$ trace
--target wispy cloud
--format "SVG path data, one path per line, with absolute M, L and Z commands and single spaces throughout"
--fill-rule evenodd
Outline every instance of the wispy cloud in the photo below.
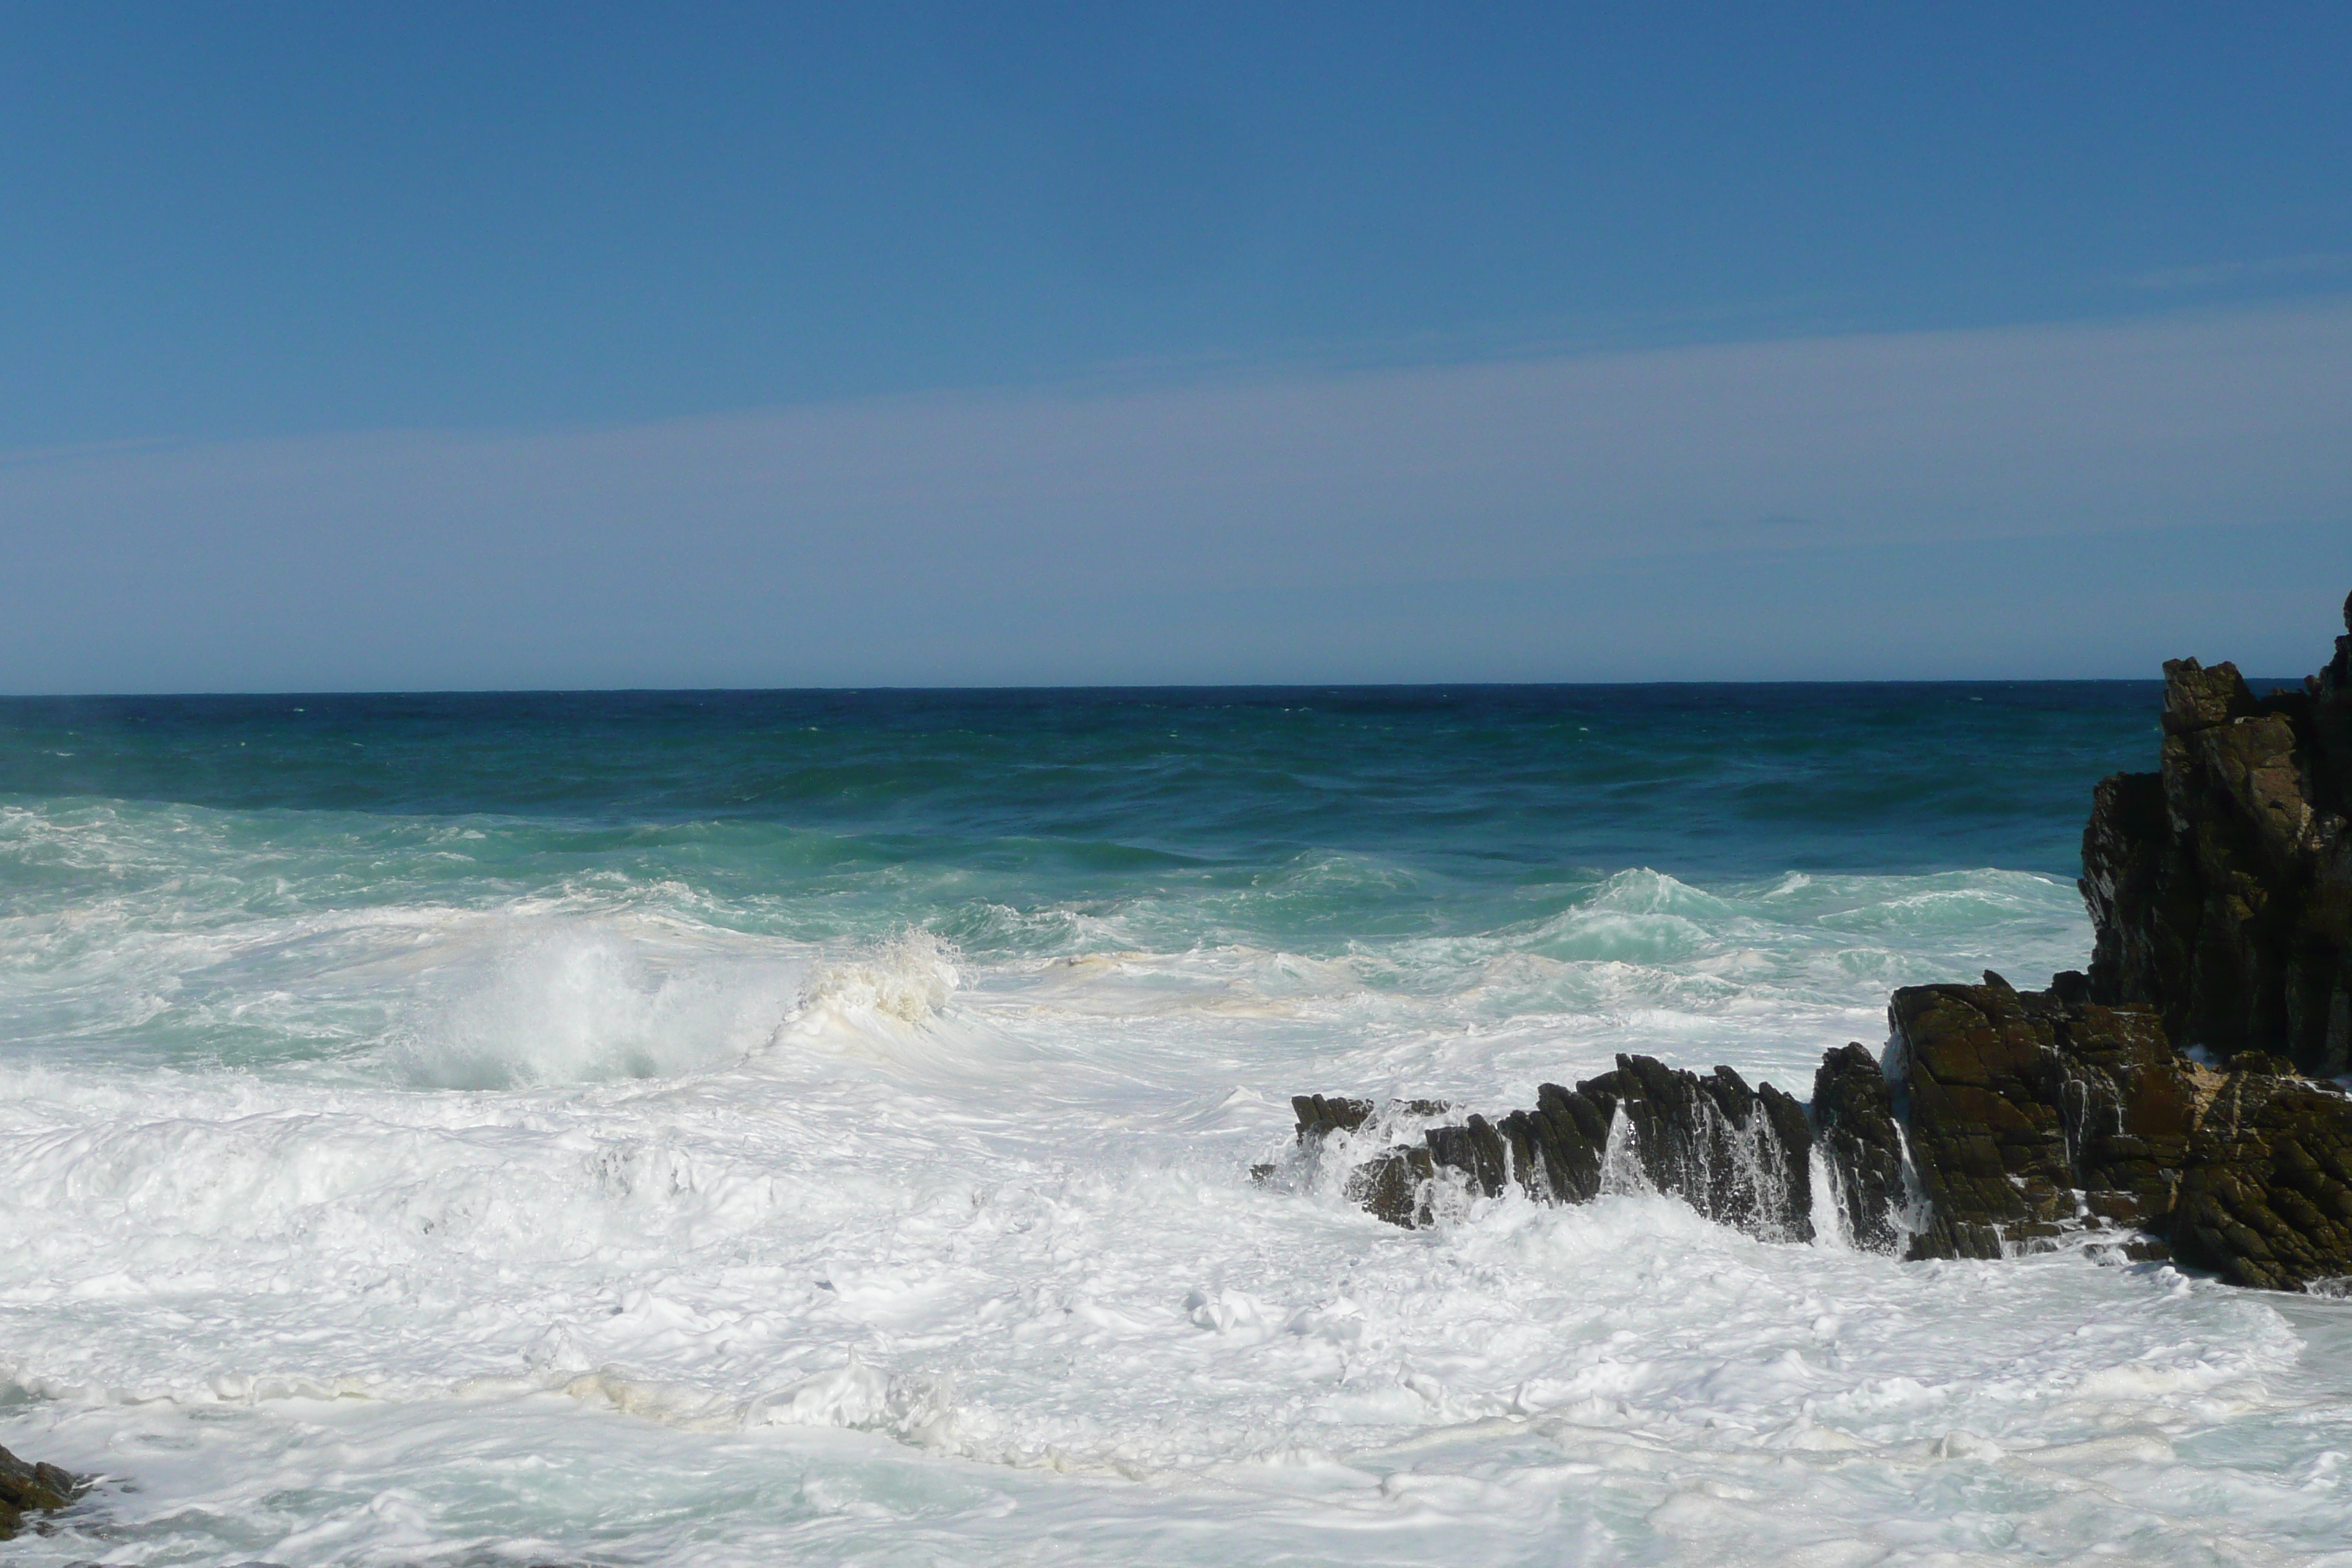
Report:
M 400 432 L 197 447 L 57 452 L 0 467 L 0 519 L 16 568 L 0 581 L 0 654 L 13 689 L 1255 679 L 1707 671 L 1682 631 L 1702 579 L 1724 595 L 1710 647 L 1748 674 L 1791 673 L 1834 643 L 1834 582 L 1939 552 L 2117 563 L 2164 531 L 2316 530 L 2321 555 L 2294 568 L 2315 584 L 2352 575 L 2352 304 L 2332 302 L 2090 325 L 1847 337 L 1066 393 L 979 393 L 784 409 L 616 428 L 516 434 Z M 1885 656 L 1916 658 L 1937 616 L 1953 639 L 1989 609 L 1923 588 Z M 1538 605 L 1599 581 L 1653 584 L 1611 604 L 1607 647 Z M 1827 562 L 1787 604 L 1745 591 L 1761 551 Z M 1771 669 L 1722 650 L 1736 633 L 1775 650 Z M 1510 616 L 1493 612 L 1497 584 L 1523 596 Z
M 2156 269 L 2133 276 L 2129 280 L 2134 287 L 2150 290 L 2207 289 L 2298 279 L 2322 280 L 2352 274 L 2352 252 L 2337 253 L 2309 253 L 2250 260 L 2240 260 Z

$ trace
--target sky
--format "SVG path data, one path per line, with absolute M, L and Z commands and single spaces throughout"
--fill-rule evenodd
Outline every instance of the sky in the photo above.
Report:
M 2146 676 L 2184 652 L 2284 676 L 2324 659 L 2352 569 L 2352 10 L 2340 5 L 1216 6 L 0 5 L 0 691 Z

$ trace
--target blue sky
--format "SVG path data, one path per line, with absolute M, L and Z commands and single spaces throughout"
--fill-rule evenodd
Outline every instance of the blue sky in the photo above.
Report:
M 2134 675 L 2186 650 L 2284 673 L 2317 663 L 2352 566 L 2352 11 L 2340 6 L 638 7 L 29 6 L 0 12 L 0 689 Z

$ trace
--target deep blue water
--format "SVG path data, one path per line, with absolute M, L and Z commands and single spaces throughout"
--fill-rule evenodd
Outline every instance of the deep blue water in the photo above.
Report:
M 1526 869 L 1654 868 L 1691 880 L 1786 870 L 1906 871 L 1991 866 L 2072 874 L 2092 783 L 2109 771 L 2154 766 L 2158 682 L 373 695 L 0 700 L 0 795 L 178 803 L 232 811 L 341 811 L 425 816 L 488 814 L 573 828 L 749 825 L 813 830 L 879 862 L 976 862 L 1106 885 L 1171 870 L 1248 871 L 1318 848 L 1376 854 L 1469 882 L 1511 879 Z

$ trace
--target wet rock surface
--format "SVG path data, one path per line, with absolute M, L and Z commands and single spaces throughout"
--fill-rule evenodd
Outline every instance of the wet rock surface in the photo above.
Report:
M 1701 1076 L 1637 1056 L 1573 1089 L 1543 1085 L 1536 1109 L 1423 1128 L 1417 1142 L 1392 1142 L 1352 1159 L 1342 1186 L 1351 1201 L 1405 1227 L 1432 1224 L 1445 1191 L 1492 1198 L 1514 1188 L 1538 1203 L 1580 1204 L 1611 1191 L 1654 1191 L 1681 1198 L 1704 1215 L 1770 1241 L 1809 1242 L 1827 1215 L 1853 1246 L 1916 1258 L 2004 1258 L 2077 1240 L 2107 1245 L 2117 1258 L 2146 1261 L 2173 1256 L 2244 1285 L 2295 1289 L 2352 1279 L 2352 1095 L 2267 1053 L 2246 1052 L 2215 1070 L 2175 1049 L 2156 1010 L 2091 1002 L 2084 975 L 2065 973 L 2048 990 L 2021 992 L 2002 980 L 1903 988 L 1890 1001 L 1891 1043 L 1883 1059 L 1856 1043 L 1826 1053 L 1808 1107 L 1767 1083 L 1752 1089 L 1728 1067 Z M 1433 1102 L 1338 1101 L 1299 1097 L 1297 1140 L 1316 1151 L 1331 1136 L 1444 1112 Z
M 2352 1094 L 2330 1079 L 2352 1068 L 2352 634 L 2302 689 L 2256 698 L 2232 666 L 2168 662 L 2160 772 L 2102 780 L 2084 836 L 2083 891 L 2097 931 L 2092 967 L 2025 992 L 1989 971 L 1979 984 L 1910 986 L 1893 993 L 1885 1056 L 1853 1043 L 1826 1053 L 1807 1104 L 1721 1066 L 1704 1077 L 1634 1055 L 1572 1089 L 1544 1084 L 1534 1109 L 1435 1126 L 1357 1159 L 1352 1141 L 1364 1128 L 1445 1114 L 1443 1104 L 1300 1098 L 1294 1102 L 1302 1147 L 1350 1134 L 1347 1194 L 1375 1215 L 1404 1226 L 1431 1223 L 1444 1188 L 1494 1198 L 1513 1185 L 1540 1203 L 1581 1204 L 1607 1191 L 1646 1189 L 1680 1197 L 1703 1215 L 1770 1240 L 1806 1241 L 1829 1218 L 1853 1245 L 1915 1258 L 2000 1258 L 2087 1238 L 2128 1259 L 2179 1258 L 2243 1285 L 2284 1289 L 2352 1287 Z
M 2167 1228 L 2182 1259 L 2215 1269 L 2239 1284 L 2281 1289 L 2341 1284 L 2352 1276 L 2352 1104 L 2341 1090 L 2283 1071 L 2279 1060 L 2248 1052 L 2207 1092 Z
M 59 1510 L 68 1507 L 85 1488 L 83 1481 L 56 1465 L 25 1461 L 5 1447 L 0 1447 L 0 1540 L 12 1539 L 26 1523 L 26 1515 Z
M 1585 1203 L 1606 1190 L 1644 1188 L 1678 1195 L 1709 1218 L 1776 1240 L 1812 1239 L 1811 1127 L 1801 1102 L 1768 1083 L 1752 1088 L 1727 1066 L 1703 1076 L 1672 1068 L 1647 1057 L 1619 1056 L 1616 1070 L 1570 1088 L 1541 1085 L 1536 1109 L 1423 1129 L 1418 1144 L 1391 1143 L 1352 1167 L 1344 1184 L 1349 1197 L 1380 1217 L 1408 1226 L 1430 1223 L 1440 1183 L 1490 1198 L 1514 1186 L 1539 1203 Z M 1372 1102 L 1303 1096 L 1294 1100 L 1299 1143 L 1314 1149 L 1333 1131 L 1355 1131 L 1373 1115 Z M 1443 1114 L 1443 1104 L 1398 1101 L 1394 1109 L 1414 1115 Z
M 2135 1228 L 2131 1257 L 2161 1256 L 2164 1242 L 2183 1260 L 2244 1285 L 2297 1289 L 2352 1277 L 2352 1098 L 2335 1083 L 2305 1078 L 2283 1058 L 2243 1052 L 2217 1071 L 2174 1049 L 2155 1010 L 2067 1000 L 2063 976 L 2050 993 L 2018 993 L 2001 985 L 1916 987 L 1896 993 L 1890 1009 L 1898 1050 L 1890 1057 L 1898 1092 L 1908 1096 L 1916 1173 L 1935 1216 L 1907 1245 L 1910 1257 L 1998 1257 L 2046 1245 L 2071 1231 Z
M 1892 1094 L 1877 1056 L 1857 1042 L 1828 1052 L 1815 1076 L 1811 1112 L 1817 1143 L 1832 1177 L 1840 1219 L 1855 1246 L 1874 1251 L 1895 1251 L 1906 1237 L 1901 1222 L 1911 1204 L 1906 1174 L 1906 1142 L 1896 1121 Z
M 1911 1257 L 2000 1257 L 2083 1228 L 2149 1227 L 2170 1211 L 2173 1184 L 2185 1163 L 2194 1100 L 2189 1065 L 2170 1045 L 2153 1009 L 2108 1007 L 2084 1000 L 2081 975 L 2061 975 L 2047 992 L 2021 993 L 1994 974 L 1979 985 L 1935 985 L 1900 989 L 1890 1001 L 1890 1077 L 1906 1107 L 1916 1176 L 1930 1216 L 1906 1246 Z

